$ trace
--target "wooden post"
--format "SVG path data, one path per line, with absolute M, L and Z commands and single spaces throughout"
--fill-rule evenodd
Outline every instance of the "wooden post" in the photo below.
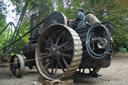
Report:
M 47 80 L 41 76 L 40 76 L 38 81 L 33 82 L 32 84 L 35 85 L 74 85 L 74 80 L 72 79 L 59 80 L 55 80 L 51 81 L 52 80 Z

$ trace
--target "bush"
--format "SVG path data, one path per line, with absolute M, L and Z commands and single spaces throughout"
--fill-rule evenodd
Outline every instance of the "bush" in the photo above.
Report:
M 126 53 L 126 51 L 127 53 L 126 48 L 120 47 L 119 50 L 119 52 L 124 53 Z

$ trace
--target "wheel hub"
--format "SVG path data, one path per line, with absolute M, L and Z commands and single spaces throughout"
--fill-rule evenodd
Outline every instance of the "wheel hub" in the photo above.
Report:
M 51 53 L 56 54 L 54 55 L 59 54 L 60 54 L 60 51 L 58 46 L 54 44 L 54 45 L 51 46 Z

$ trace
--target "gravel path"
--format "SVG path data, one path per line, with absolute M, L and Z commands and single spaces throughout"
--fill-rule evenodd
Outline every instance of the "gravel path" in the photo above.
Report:
M 123 56 L 124 57 L 114 57 L 112 61 L 112 63 L 110 67 L 101 69 L 99 72 L 99 73 L 101 76 L 97 78 L 88 78 L 84 79 L 84 81 L 75 82 L 75 85 L 128 85 L 128 55 L 127 57 Z M 9 75 L 9 71 L 8 68 L 0 68 L 0 85 L 33 85 L 31 84 L 32 82 L 37 80 L 39 76 L 39 73 L 35 70 L 29 70 L 29 71 L 25 73 L 24 77 L 20 79 L 10 77 Z
M 95 78 L 85 79 L 84 84 L 83 82 L 81 83 L 76 83 L 76 85 L 128 85 L 128 56 L 126 57 L 122 56 L 124 57 L 114 57 L 112 61 L 112 63 L 110 67 L 101 69 L 99 72 L 100 75 L 103 75 L 98 78 Z

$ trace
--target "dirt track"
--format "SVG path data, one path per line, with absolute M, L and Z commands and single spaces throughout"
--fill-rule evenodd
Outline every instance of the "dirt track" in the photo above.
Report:
M 119 56 L 121 57 L 117 56 L 119 57 L 113 57 L 112 63 L 110 67 L 102 69 L 98 72 L 100 73 L 98 74 L 103 75 L 98 78 L 87 78 L 83 81 L 77 82 L 75 82 L 75 85 L 128 85 L 128 56 L 122 56 L 124 57 Z M 8 71 L 9 73 L 8 68 L 0 68 L 0 85 L 32 85 L 31 82 L 36 81 L 38 79 L 39 75 L 39 74 L 36 70 L 32 70 L 25 73 L 24 77 L 20 79 L 13 78 L 9 76 Z

